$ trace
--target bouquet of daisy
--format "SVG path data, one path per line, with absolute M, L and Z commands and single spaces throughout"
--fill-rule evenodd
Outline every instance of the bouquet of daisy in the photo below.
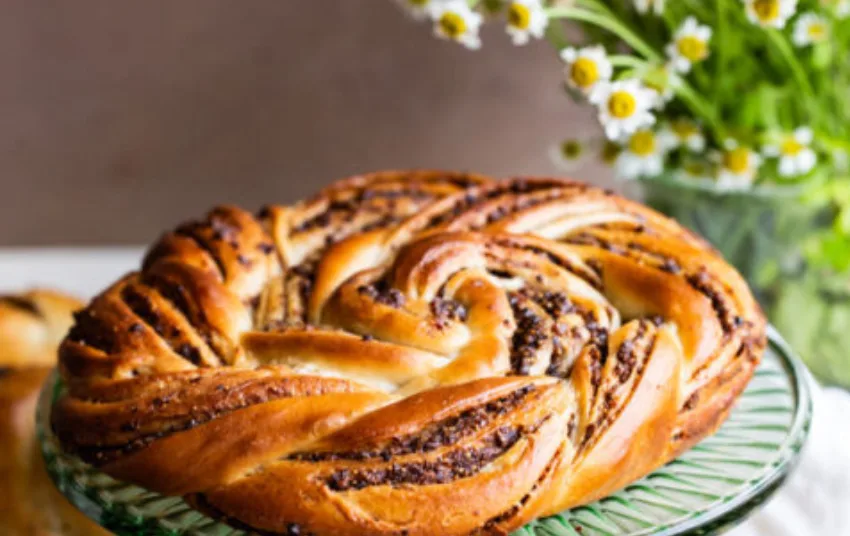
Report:
M 399 0 L 416 19 L 431 21 L 435 35 L 473 49 L 480 48 L 479 28 L 486 22 L 502 24 L 513 43 L 521 46 L 535 39 L 546 39 L 554 45 L 564 68 L 564 88 L 570 96 L 596 108 L 602 134 L 597 139 L 574 138 L 558 143 L 555 155 L 560 163 L 572 163 L 594 146 L 622 179 L 685 181 L 721 192 L 762 192 L 779 189 L 801 192 L 793 201 L 819 205 L 830 212 L 831 228 L 804 238 L 812 262 L 827 263 L 840 272 L 850 271 L 850 175 L 847 158 L 850 146 L 850 58 L 850 0 L 509 0 Z

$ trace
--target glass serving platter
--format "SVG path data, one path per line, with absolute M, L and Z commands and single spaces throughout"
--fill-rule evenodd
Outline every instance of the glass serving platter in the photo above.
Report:
M 809 431 L 812 408 L 810 375 L 776 332 L 770 329 L 769 346 L 762 363 L 728 419 L 718 432 L 668 464 L 620 491 L 597 502 L 534 521 L 514 532 L 514 536 L 613 536 L 718 534 L 736 525 L 780 487 L 794 467 Z M 65 496 L 86 514 L 107 529 L 122 535 L 155 535 L 240 536 L 250 534 L 212 519 L 190 508 L 181 497 L 164 496 L 114 479 L 62 451 L 49 426 L 51 404 L 61 386 L 55 372 L 45 384 L 37 410 L 36 429 L 50 476 Z

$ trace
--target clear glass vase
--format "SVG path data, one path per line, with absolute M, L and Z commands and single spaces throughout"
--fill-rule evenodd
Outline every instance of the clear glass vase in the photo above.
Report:
M 831 225 L 831 219 L 819 210 L 801 201 L 801 190 L 789 187 L 764 187 L 746 191 L 722 191 L 711 184 L 669 177 L 640 181 L 643 198 L 648 205 L 674 218 L 706 238 L 735 266 L 750 283 L 770 320 L 822 382 L 850 388 L 850 277 L 826 270 L 813 268 L 806 263 L 802 251 L 803 242 L 821 227 Z

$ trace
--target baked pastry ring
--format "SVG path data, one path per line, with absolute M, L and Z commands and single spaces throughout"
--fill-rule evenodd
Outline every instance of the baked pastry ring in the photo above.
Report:
M 234 526 L 272 534 L 500 534 L 528 521 L 605 496 L 658 467 L 718 427 L 750 377 L 766 345 L 764 317 L 742 278 L 699 238 L 659 214 L 603 190 L 575 182 L 543 179 L 492 180 L 478 175 L 431 171 L 398 171 L 359 176 L 333 184 L 308 203 L 267 207 L 256 217 L 236 207 L 222 207 L 163 236 L 148 252 L 140 272 L 129 274 L 98 297 L 79 315 L 59 354 L 67 391 L 53 408 L 53 426 L 64 447 L 117 478 L 167 494 L 183 495 L 195 507 Z
M 35 438 L 35 408 L 39 392 L 46 376 L 55 365 L 57 348 L 72 323 L 72 313 L 84 305 L 77 300 L 61 293 L 45 289 L 36 289 L 19 294 L 0 296 L 0 499 L 0 534 L 7 536 L 95 536 L 107 534 L 68 502 L 56 488 L 47 473 L 39 445 Z

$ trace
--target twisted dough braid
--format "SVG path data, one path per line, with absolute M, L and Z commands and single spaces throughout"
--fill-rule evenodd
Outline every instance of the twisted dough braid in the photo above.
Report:
M 164 493 L 184 495 L 196 508 L 236 526 L 270 534 L 499 534 L 530 520 L 605 496 L 659 466 L 718 427 L 750 377 L 765 347 L 765 321 L 742 278 L 700 239 L 648 208 L 584 184 L 555 180 L 492 180 L 481 176 L 441 172 L 385 172 L 339 181 L 305 204 L 267 207 L 257 218 L 235 207 L 217 207 L 202 221 L 184 224 L 152 246 L 139 273 L 130 274 L 95 299 L 78 317 L 59 354 L 67 391 L 54 408 L 53 425 L 64 446 L 115 477 Z

